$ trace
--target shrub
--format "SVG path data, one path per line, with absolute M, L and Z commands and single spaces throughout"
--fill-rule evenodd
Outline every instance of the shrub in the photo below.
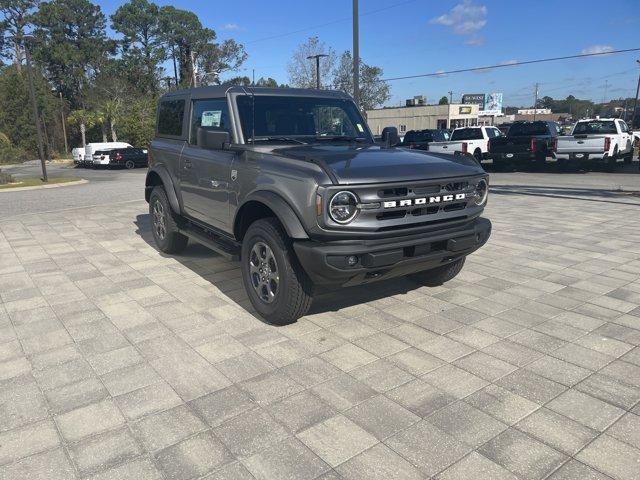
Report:
M 0 164 L 4 164 L 21 163 L 29 159 L 29 155 L 23 150 L 17 147 L 16 147 L 2 143 L 0 143 Z
M 0 170 L 0 185 L 5 184 L 12 183 L 13 181 L 13 179 L 11 175 Z

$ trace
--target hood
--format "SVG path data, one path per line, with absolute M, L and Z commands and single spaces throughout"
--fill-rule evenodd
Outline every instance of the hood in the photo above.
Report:
M 342 145 L 302 145 L 274 149 L 273 153 L 289 158 L 317 163 L 332 173 L 338 184 L 359 184 L 397 182 L 466 176 L 484 173 L 482 168 L 471 156 L 438 154 L 422 151 L 417 151 L 400 148 L 387 148 L 376 145 Z

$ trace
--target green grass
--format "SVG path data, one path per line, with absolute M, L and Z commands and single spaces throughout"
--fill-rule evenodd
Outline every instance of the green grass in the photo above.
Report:
M 0 185 L 0 189 L 7 189 L 24 187 L 37 186 L 66 183 L 73 182 L 80 180 L 80 178 L 74 177 L 60 177 L 56 178 L 50 178 L 48 182 L 44 182 L 39 178 L 15 178 L 14 180 L 16 183 Z

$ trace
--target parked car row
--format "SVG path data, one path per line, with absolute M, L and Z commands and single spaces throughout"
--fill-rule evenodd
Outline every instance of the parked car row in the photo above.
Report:
M 640 132 L 632 132 L 622 119 L 596 119 L 579 120 L 569 135 L 562 135 L 563 131 L 558 123 L 549 121 L 518 121 L 509 125 L 508 129 L 501 130 L 493 126 L 473 126 L 457 128 L 451 133 L 450 138 L 442 141 L 449 134 L 444 130 L 409 131 L 399 146 L 445 154 L 472 154 L 477 161 L 491 160 L 495 166 L 503 166 L 507 164 L 543 164 L 552 159 L 562 165 L 575 165 L 588 162 L 599 162 L 612 169 L 620 162 L 628 163 L 632 161 L 635 146 L 640 143 Z
M 127 143 L 121 142 L 104 142 L 100 143 L 89 143 L 84 148 L 74 148 L 72 151 L 75 166 L 95 168 L 101 167 L 110 168 L 115 167 L 131 169 L 138 167 L 146 167 L 148 163 L 148 153 L 146 149 L 136 148 Z

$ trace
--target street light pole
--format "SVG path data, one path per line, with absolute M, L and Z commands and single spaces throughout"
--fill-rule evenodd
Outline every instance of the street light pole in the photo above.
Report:
M 38 147 L 38 151 L 40 158 L 44 182 L 48 182 L 48 179 L 45 160 L 43 144 L 43 139 L 39 117 L 38 108 L 35 93 L 30 55 L 25 41 L 23 47 L 25 51 L 25 55 L 27 70 L 27 74 L 30 97 L 32 105 L 37 137 Z
M 537 109 L 537 105 L 539 90 L 539 84 L 537 83 L 535 84 L 534 103 L 533 107 L 534 111 L 534 115 L 533 120 L 534 122 L 536 119 Z
M 320 58 L 323 57 L 328 57 L 328 55 L 324 54 L 318 54 L 314 55 L 311 55 L 306 58 L 309 59 L 315 59 L 316 67 L 316 87 L 317 89 L 321 89 L 321 81 L 320 76 L 321 78 L 320 67 Z
M 65 153 L 68 154 L 68 147 L 66 129 L 65 121 L 64 108 L 64 104 L 62 94 L 62 92 L 59 92 L 60 103 L 61 113 L 61 119 L 63 132 L 64 142 Z
M 635 126 L 636 111 L 638 102 L 638 99 L 640 95 L 640 74 L 639 74 L 637 87 L 633 110 L 632 112 L 631 123 L 632 128 L 636 127 Z M 640 64 L 640 60 L 636 60 L 637 63 Z
M 353 14 L 352 12 L 353 20 L 353 96 L 357 106 L 360 107 L 360 97 L 359 74 L 359 67 L 360 63 L 359 52 L 359 23 L 358 0 L 353 0 Z

